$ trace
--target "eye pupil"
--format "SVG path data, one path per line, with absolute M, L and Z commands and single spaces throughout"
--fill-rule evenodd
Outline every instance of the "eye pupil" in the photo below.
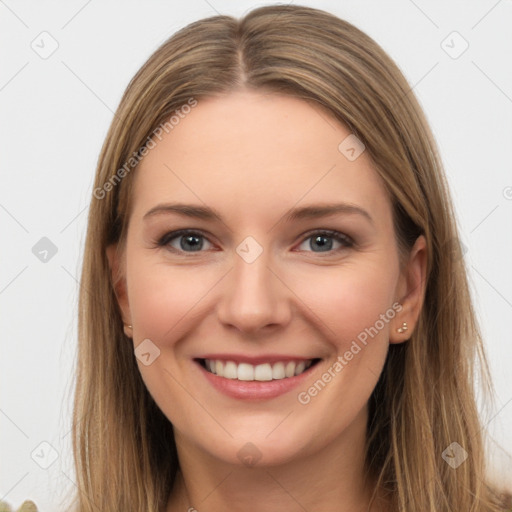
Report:
M 315 242 L 315 243 L 319 243 L 319 245 L 322 251 L 328 251 L 332 249 L 332 239 L 329 244 L 329 242 L 325 242 L 325 240 L 330 238 L 331 237 L 320 236 L 322 235 L 318 235 L 314 238 Z
M 183 235 L 181 238 L 181 244 L 180 242 L 181 249 L 185 250 L 188 249 L 192 248 L 194 250 L 198 250 L 197 248 L 201 249 L 203 244 L 201 238 L 200 240 L 201 237 L 194 235 Z M 192 245 L 188 246 L 186 245 L 187 243 Z M 186 242 L 183 241 L 186 240 Z M 193 240 L 192 242 L 190 241 Z
M 199 232 L 181 230 L 167 233 L 157 243 L 158 246 L 166 246 L 172 251 L 177 252 L 182 254 L 196 252 L 203 252 L 205 240 L 209 242 L 207 237 Z M 328 230 L 311 234 L 302 239 L 302 244 L 308 243 L 310 249 L 315 253 L 325 252 L 326 253 L 342 251 L 353 247 L 353 242 L 348 238 L 342 234 L 337 232 Z M 342 247 L 333 251 L 333 245 L 335 240 Z M 179 247 L 175 246 L 178 242 Z

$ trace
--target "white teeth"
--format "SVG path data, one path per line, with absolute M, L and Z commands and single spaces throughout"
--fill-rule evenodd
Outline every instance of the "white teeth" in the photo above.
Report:
M 279 362 L 275 364 L 274 364 L 272 368 L 272 378 L 275 379 L 281 379 L 285 378 L 285 370 L 284 363 Z
M 266 363 L 267 364 L 261 364 L 256 366 L 255 368 L 254 375 L 254 379 L 260 381 L 268 381 L 272 380 L 272 368 L 270 364 Z
M 286 362 L 278 362 L 273 364 L 267 363 L 257 365 L 253 365 L 246 363 L 237 364 L 232 361 L 213 360 L 205 359 L 205 367 L 212 373 L 224 378 L 233 379 L 237 379 L 243 381 L 267 381 L 283 379 L 299 375 L 309 368 L 313 362 L 312 360 L 296 363 L 292 361 Z
M 294 376 L 295 372 L 295 366 L 296 366 L 294 362 L 289 362 L 286 364 L 285 371 L 285 376 L 288 378 Z
M 238 374 L 237 373 L 237 366 L 234 362 L 230 361 L 229 361 L 225 363 L 223 371 L 223 376 L 224 378 L 233 379 L 237 379 Z
M 244 363 L 242 363 L 238 365 L 238 370 L 237 372 L 238 380 L 246 381 L 250 381 L 254 380 L 254 366 Z
M 301 362 L 296 365 L 296 366 L 294 374 L 296 375 L 300 375 L 305 369 L 305 362 Z

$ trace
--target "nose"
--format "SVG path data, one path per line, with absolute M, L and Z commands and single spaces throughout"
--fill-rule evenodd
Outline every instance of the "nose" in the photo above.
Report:
M 219 321 L 226 326 L 231 326 L 244 333 L 254 334 L 264 330 L 267 335 L 268 328 L 278 329 L 287 325 L 291 317 L 291 298 L 293 294 L 276 271 L 271 268 L 272 263 L 267 255 L 269 251 L 265 251 L 253 262 L 249 263 L 235 253 L 234 258 L 234 266 L 225 278 L 219 303 L 217 309 Z

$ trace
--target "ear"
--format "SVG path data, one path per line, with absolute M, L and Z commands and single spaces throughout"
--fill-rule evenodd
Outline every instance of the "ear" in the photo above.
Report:
M 123 321 L 124 327 L 124 331 L 127 337 L 131 338 L 133 335 L 133 329 L 127 327 L 132 324 L 130 310 L 126 288 L 126 281 L 123 262 L 118 252 L 118 243 L 109 245 L 106 249 L 106 253 L 109 264 L 111 275 L 111 279 Z
M 390 343 L 401 343 L 409 339 L 417 324 L 418 319 L 423 306 L 426 286 L 427 255 L 426 242 L 425 238 L 422 234 L 417 239 L 410 252 L 408 259 L 401 273 L 397 287 L 397 301 L 402 305 L 402 309 L 398 312 L 391 323 Z M 398 330 L 405 321 L 408 329 L 399 334 Z

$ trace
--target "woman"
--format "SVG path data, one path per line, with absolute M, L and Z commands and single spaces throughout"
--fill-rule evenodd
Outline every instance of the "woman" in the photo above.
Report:
M 486 479 L 482 433 L 473 392 L 474 357 L 486 363 L 472 306 L 450 198 L 435 142 L 417 100 L 397 66 L 372 39 L 350 24 L 320 10 L 298 6 L 271 6 L 255 9 L 240 20 L 222 15 L 192 23 L 167 40 L 132 79 L 117 111 L 100 156 L 91 203 L 80 293 L 78 374 L 74 408 L 73 441 L 78 486 L 74 511 L 336 510 L 341 511 L 502 511 L 512 506 L 504 492 Z

